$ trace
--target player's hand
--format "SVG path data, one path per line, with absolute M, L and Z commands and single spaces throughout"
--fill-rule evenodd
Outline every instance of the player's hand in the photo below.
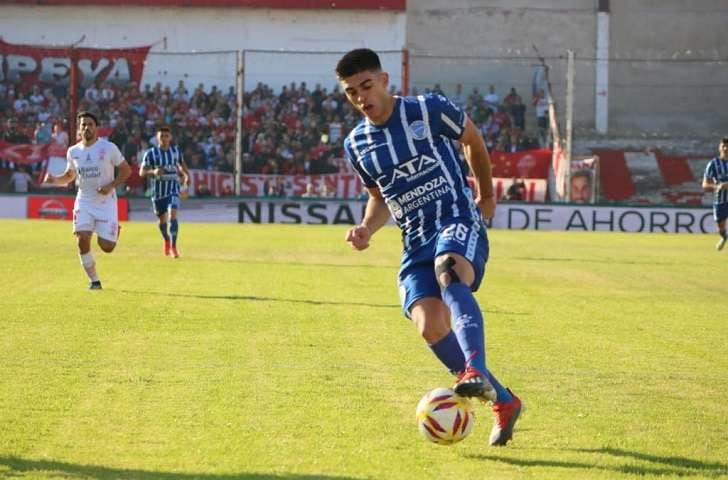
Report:
M 43 179 L 42 183 L 48 184 L 52 184 L 51 185 L 55 183 L 55 176 L 54 176 L 48 172 L 46 172 L 46 174 L 44 178 Z
M 496 205 L 494 196 L 487 197 L 479 197 L 475 200 L 478 206 L 484 219 L 488 220 L 492 219 L 495 213 Z
M 184 187 L 180 189 L 179 194 L 180 199 L 185 200 L 189 197 L 189 193 L 187 188 L 185 187 Z
M 353 249 L 360 251 L 366 249 L 369 245 L 369 241 L 371 237 L 371 231 L 366 226 L 359 225 L 347 231 L 345 239 L 350 244 Z
M 114 187 L 111 185 L 104 185 L 106 186 L 99 187 L 97 190 L 98 193 L 102 195 L 107 195 L 112 191 Z
M 718 183 L 717 186 L 716 190 L 719 191 L 725 190 L 728 189 L 728 182 L 720 182 L 722 183 Z
M 163 168 L 159 167 L 158 167 L 153 170 L 152 171 L 153 174 L 158 177 L 162 176 L 165 172 Z

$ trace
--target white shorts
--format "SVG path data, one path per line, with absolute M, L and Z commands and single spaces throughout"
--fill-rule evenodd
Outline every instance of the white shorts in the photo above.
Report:
M 109 198 L 105 201 L 101 202 L 80 202 L 77 200 L 74 206 L 73 217 L 73 232 L 86 231 L 95 232 L 99 237 L 112 242 L 117 242 L 119 230 L 117 204 L 116 198 Z

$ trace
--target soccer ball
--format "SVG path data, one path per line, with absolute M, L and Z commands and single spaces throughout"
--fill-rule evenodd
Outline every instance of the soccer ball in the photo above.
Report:
M 416 411 L 416 419 L 420 433 L 429 441 L 443 445 L 448 445 L 456 443 L 468 436 L 473 427 L 475 419 L 475 413 L 469 400 L 456 394 L 453 390 L 446 388 L 436 388 L 426 393 L 418 403 Z

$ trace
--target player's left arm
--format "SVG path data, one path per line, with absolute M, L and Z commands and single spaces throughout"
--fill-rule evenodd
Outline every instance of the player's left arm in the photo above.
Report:
M 476 196 L 475 200 L 485 218 L 490 220 L 494 215 L 496 207 L 492 181 L 492 170 L 490 157 L 481 134 L 473 122 L 466 115 L 465 122 L 465 127 L 462 135 L 459 140 L 463 148 L 465 158 L 475 178 L 476 188 Z
M 97 189 L 98 193 L 103 195 L 107 195 L 117 187 L 124 184 L 131 174 L 131 168 L 123 157 L 118 148 L 114 148 L 112 154 L 112 158 L 111 160 L 113 165 L 118 168 L 118 173 L 114 179 L 109 183 Z
M 180 153 L 180 158 L 177 167 L 178 174 L 182 177 L 182 185 L 186 187 L 189 185 L 189 178 L 190 180 L 189 170 L 184 160 Z

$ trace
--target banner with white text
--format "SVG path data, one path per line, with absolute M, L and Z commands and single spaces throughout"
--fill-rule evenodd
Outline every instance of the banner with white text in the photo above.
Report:
M 712 233 L 715 227 L 711 210 L 702 208 L 588 206 L 572 204 L 560 205 L 516 203 L 502 203 L 497 206 L 495 218 L 490 222 L 490 228 L 518 230 L 601 231 L 647 233 Z M 321 224 L 357 224 L 362 220 L 366 203 L 362 201 L 328 200 L 266 199 L 250 199 L 239 202 L 238 217 L 239 223 Z

